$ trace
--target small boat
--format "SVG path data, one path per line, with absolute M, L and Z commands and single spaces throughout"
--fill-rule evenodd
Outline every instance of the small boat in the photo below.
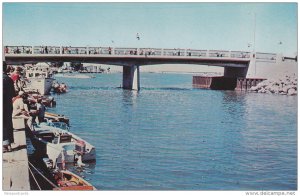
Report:
M 67 92 L 67 88 L 66 84 L 63 83 L 59 84 L 58 82 L 54 82 L 52 87 L 54 92 L 57 93 L 66 93 Z
M 58 186 L 58 188 L 54 188 L 53 190 L 84 190 L 82 191 L 91 190 L 97 190 L 94 186 L 85 180 L 81 177 L 68 170 L 56 170 L 54 171 L 53 172 L 54 178 Z
M 47 121 L 58 122 L 63 122 L 67 124 L 69 127 L 69 118 L 63 115 L 53 113 L 47 112 L 45 112 L 45 119 L 49 120 Z
M 26 68 L 26 76 L 25 74 L 26 80 L 26 87 L 25 91 L 35 91 L 42 95 L 44 95 L 49 94 L 52 87 L 52 84 L 55 79 L 52 78 L 52 74 L 50 74 L 50 70 L 49 66 L 45 66 L 39 65 L 40 66 L 33 67 L 31 66 Z
M 95 147 L 81 138 L 74 134 L 68 131 L 68 128 L 64 129 L 56 123 L 51 122 L 43 122 L 39 124 L 34 124 L 32 128 L 32 132 L 33 134 L 32 139 L 32 143 L 36 149 L 39 149 L 39 153 L 46 155 L 53 161 L 54 165 L 66 163 L 75 163 L 82 164 L 82 162 L 95 161 L 96 159 L 96 151 Z M 62 124 L 62 122 L 59 123 Z
M 28 99 L 30 103 L 34 106 L 37 102 L 38 99 L 42 99 L 42 103 L 47 107 L 52 107 L 56 106 L 56 100 L 55 102 L 54 97 L 48 96 L 43 96 L 39 94 L 35 93 L 28 93 Z

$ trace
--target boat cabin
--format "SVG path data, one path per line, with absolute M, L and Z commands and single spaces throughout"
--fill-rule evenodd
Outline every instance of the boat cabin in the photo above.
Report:
M 50 69 L 49 67 L 45 67 L 40 66 L 36 67 L 27 67 L 26 72 L 26 78 L 30 79 L 31 78 L 49 78 L 53 75 L 50 74 Z

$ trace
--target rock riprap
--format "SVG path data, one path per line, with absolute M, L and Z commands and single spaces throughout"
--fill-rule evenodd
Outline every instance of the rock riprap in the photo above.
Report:
M 294 75 L 287 75 L 284 77 L 276 79 L 271 79 L 265 80 L 259 83 L 255 86 L 250 87 L 250 91 L 261 93 L 269 93 L 287 95 L 294 96 L 292 95 L 297 95 L 297 77 L 294 73 Z

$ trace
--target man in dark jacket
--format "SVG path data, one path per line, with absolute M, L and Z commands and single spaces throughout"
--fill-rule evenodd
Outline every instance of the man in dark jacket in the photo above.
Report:
M 7 66 L 5 61 L 4 63 L 3 61 L 3 152 L 11 151 L 11 143 L 14 143 L 13 129 L 12 118 L 12 113 L 13 109 L 12 104 L 12 99 L 15 95 L 15 93 L 13 81 L 6 73 Z

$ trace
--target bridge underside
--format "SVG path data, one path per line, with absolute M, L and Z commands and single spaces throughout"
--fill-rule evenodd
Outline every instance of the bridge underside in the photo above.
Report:
M 249 67 L 225 67 L 224 70 L 224 77 L 231 78 L 245 78 L 247 74 L 248 68 Z

